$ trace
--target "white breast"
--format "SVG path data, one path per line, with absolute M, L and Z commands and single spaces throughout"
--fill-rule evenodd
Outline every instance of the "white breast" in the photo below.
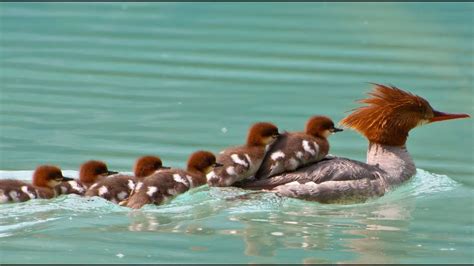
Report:
M 214 171 L 209 172 L 206 176 L 207 180 L 209 181 L 214 179 L 218 179 L 218 177 Z

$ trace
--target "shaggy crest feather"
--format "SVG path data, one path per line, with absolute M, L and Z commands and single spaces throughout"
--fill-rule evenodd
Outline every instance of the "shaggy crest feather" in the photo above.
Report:
M 415 127 L 422 121 L 433 117 L 433 110 L 429 103 L 423 98 L 393 86 L 389 86 L 372 83 L 375 87 L 373 91 L 368 93 L 371 97 L 357 101 L 366 105 L 355 109 L 346 117 L 341 122 L 342 125 L 349 127 L 363 134 L 369 141 L 382 144 L 394 146 L 403 146 L 408 136 L 408 132 Z

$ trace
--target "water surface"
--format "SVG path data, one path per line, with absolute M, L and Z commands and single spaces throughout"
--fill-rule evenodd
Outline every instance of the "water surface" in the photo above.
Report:
M 199 148 L 215 152 L 243 142 L 249 125 L 257 121 L 272 121 L 283 130 L 301 130 L 309 115 L 324 114 L 339 122 L 370 89 L 369 82 L 393 84 L 427 98 L 440 111 L 473 113 L 474 39 L 472 3 L 455 4 L 441 3 L 353 3 L 271 3 L 0 3 L 0 178 L 30 179 L 32 171 L 38 164 L 56 164 L 74 176 L 79 165 L 87 159 L 105 160 L 112 170 L 130 171 L 135 158 L 145 154 L 158 154 L 168 166 L 183 167 L 189 154 Z M 281 198 L 271 194 L 254 194 L 235 199 L 246 191 L 235 189 L 200 188 L 180 196 L 169 204 L 132 211 L 98 199 L 84 199 L 73 195 L 0 206 L 0 263 L 176 262 L 300 263 L 376 262 L 381 263 L 473 263 L 474 124 L 472 118 L 429 125 L 412 130 L 407 145 L 418 167 L 417 175 L 408 183 L 381 198 L 355 205 L 328 205 Z M 346 131 L 331 137 L 331 153 L 364 161 L 367 141 L 355 132 Z

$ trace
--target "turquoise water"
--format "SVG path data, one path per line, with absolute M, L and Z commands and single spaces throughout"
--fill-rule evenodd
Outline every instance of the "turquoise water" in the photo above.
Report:
M 104 159 L 112 170 L 130 171 L 135 158 L 144 154 L 158 154 L 168 166 L 183 167 L 188 155 L 199 148 L 217 152 L 227 146 L 243 143 L 248 125 L 255 121 L 270 120 L 284 130 L 300 130 L 310 114 L 325 114 L 337 121 L 342 119 L 370 89 L 368 82 L 388 83 L 407 89 L 428 99 L 435 108 L 442 111 L 474 114 L 473 93 L 474 4 L 346 3 L 272 3 L 105 3 L 52 3 L 46 4 L 0 3 L 0 174 L 0 178 L 30 179 L 32 170 L 39 164 L 56 164 L 74 177 L 79 164 L 88 159 Z M 355 205 L 328 205 L 281 198 L 271 194 L 255 194 L 236 199 L 246 191 L 230 188 L 222 189 L 203 187 L 182 195 L 169 204 L 131 211 L 99 199 L 84 199 L 72 195 L 0 206 L 0 263 L 102 262 L 123 263 L 167 262 L 186 263 L 232 262 L 239 263 L 337 263 L 341 262 L 416 263 L 473 263 L 474 181 L 474 123 L 472 118 L 423 126 L 412 131 L 407 145 L 417 165 L 417 175 L 408 183 L 381 198 Z M 331 153 L 364 161 L 367 141 L 355 132 L 346 131 L 331 137 Z

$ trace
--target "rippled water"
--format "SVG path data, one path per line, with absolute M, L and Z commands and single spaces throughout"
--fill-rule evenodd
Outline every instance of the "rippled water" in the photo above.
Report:
M 81 162 L 90 159 L 105 160 L 112 170 L 129 171 L 136 157 L 145 154 L 159 154 L 167 165 L 183 167 L 188 155 L 199 148 L 216 152 L 225 147 L 243 142 L 249 123 L 264 120 L 272 121 L 285 130 L 299 130 L 311 114 L 326 114 L 338 122 L 370 88 L 368 81 L 394 84 L 427 98 L 435 108 L 443 111 L 473 113 L 473 75 L 474 57 L 473 4 L 345 3 L 328 4 L 324 3 L 193 3 L 52 3 L 46 4 L 0 3 L 0 170 L 0 178 L 30 179 L 32 169 L 43 163 L 57 164 L 73 176 Z M 132 211 L 98 199 L 84 199 L 73 195 L 0 206 L 0 263 L 101 262 L 186 262 L 295 263 L 310 262 L 473 263 L 474 182 L 473 119 L 465 119 L 424 126 L 411 132 L 407 145 L 418 167 L 417 175 L 408 183 L 381 198 L 355 205 L 327 205 L 281 198 L 271 194 L 250 194 L 238 189 L 200 188 L 180 196 L 169 204 Z M 331 137 L 331 153 L 365 161 L 366 140 L 350 130 Z

